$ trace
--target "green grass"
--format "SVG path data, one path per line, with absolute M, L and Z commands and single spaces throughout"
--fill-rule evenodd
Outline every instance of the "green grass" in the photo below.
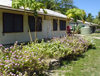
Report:
M 95 39 L 94 41 L 96 45 L 96 49 L 92 49 L 88 50 L 85 54 L 84 52 L 84 55 L 76 60 L 70 62 L 66 61 L 63 62 L 64 65 L 55 72 L 58 73 L 59 76 L 100 76 L 100 40 L 99 39 Z
M 100 37 L 100 33 L 95 33 L 86 35 L 84 36 L 93 37 Z
M 100 33 L 93 33 L 95 34 L 91 34 L 91 36 L 100 37 Z

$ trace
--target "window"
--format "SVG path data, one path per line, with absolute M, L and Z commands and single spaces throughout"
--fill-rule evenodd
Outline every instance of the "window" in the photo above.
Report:
M 57 19 L 53 19 L 53 31 L 57 31 L 58 21 Z
M 29 28 L 30 26 L 30 31 L 33 32 L 35 31 L 35 20 L 34 16 L 29 16 L 28 18 Z
M 29 16 L 28 19 L 28 21 L 30 29 L 31 32 L 35 32 L 35 25 L 36 27 L 36 31 L 39 31 L 37 32 L 42 31 L 42 18 L 40 17 L 37 18 L 36 26 L 35 23 L 35 17 L 33 16 Z
M 36 30 L 37 31 L 42 31 L 42 18 L 40 17 L 37 18 Z
M 21 15 L 8 13 L 3 13 L 3 31 L 4 33 L 17 32 L 23 32 L 23 16 Z
M 60 30 L 64 31 L 65 29 L 66 31 L 66 21 L 62 20 L 60 20 Z

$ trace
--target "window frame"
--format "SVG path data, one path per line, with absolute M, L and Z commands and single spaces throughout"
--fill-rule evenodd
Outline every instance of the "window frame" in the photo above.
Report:
M 29 16 L 32 17 L 34 17 L 35 22 L 36 20 L 36 26 L 35 23 L 34 21 L 34 30 L 32 31 L 30 29 L 30 32 L 38 32 L 42 32 L 42 22 L 43 18 L 40 16 L 37 17 L 37 22 L 36 19 L 34 16 L 30 15 L 28 15 L 28 24 L 30 27 L 29 22 Z M 37 25 L 38 21 L 38 18 L 41 18 L 41 30 L 37 30 L 37 29 L 38 23 Z M 36 27 L 36 30 L 35 28 Z
M 42 17 L 38 16 L 40 17 L 37 17 L 36 25 L 35 24 L 36 28 L 36 32 L 42 32 Z M 39 26 L 37 23 L 38 23 L 38 18 L 41 18 L 41 30 L 39 30 L 38 31 L 37 26 Z
M 30 28 L 30 32 L 35 32 L 35 18 L 34 16 L 28 15 L 28 24 L 29 28 L 28 31 Z M 29 21 L 29 17 L 34 17 L 34 29 L 32 30 L 31 30 Z
M 3 33 L 19 33 L 23 32 L 23 21 L 24 23 L 23 19 L 23 15 L 21 14 L 11 13 L 5 12 L 4 11 L 2 15 L 3 23 L 3 31 L 2 29 Z M 12 21 L 13 26 L 12 29 L 14 30 L 8 31 L 6 30 L 5 32 L 5 27 L 8 25 L 4 24 L 5 23 L 4 18 L 4 13 L 5 15 L 8 14 L 14 16 L 12 17 L 13 21 L 12 19 L 13 23 Z M 15 28 L 16 30 L 16 25 L 13 24 L 17 24 L 15 22 L 15 16 L 19 16 L 18 15 L 21 17 L 22 17 L 22 23 L 21 21 L 22 25 L 19 27 L 22 27 L 20 31 L 18 29 L 16 32 Z
M 61 20 L 63 19 L 59 20 L 59 30 L 62 31 L 66 31 L 66 20 Z M 65 29 L 61 29 L 61 25 L 62 27 L 61 22 L 61 21 L 65 22 Z
M 53 19 L 53 31 L 58 31 L 58 19 Z M 56 28 L 57 29 L 54 29 L 54 20 L 57 21 L 56 25 L 57 23 Z

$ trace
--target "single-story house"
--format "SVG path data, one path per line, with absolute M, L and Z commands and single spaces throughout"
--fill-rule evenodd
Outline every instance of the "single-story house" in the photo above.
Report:
M 61 37 L 66 35 L 66 26 L 68 25 L 67 20 L 67 16 L 57 12 L 47 9 L 44 9 L 48 12 L 47 13 L 46 15 L 43 11 L 43 9 L 40 9 L 38 12 L 37 24 L 35 26 L 35 20 L 36 20 L 32 12 L 28 8 L 25 13 L 23 9 L 16 9 L 12 8 L 12 0 L 0 0 L 0 44 L 11 44 L 15 42 L 15 41 L 22 42 L 26 42 L 30 41 L 30 37 L 29 30 L 30 29 L 31 34 L 33 41 L 35 38 L 35 28 L 36 26 L 37 35 L 37 39 L 50 38 L 57 37 Z M 95 32 L 96 27 L 97 25 L 93 23 L 87 22 L 86 21 L 84 25 L 81 20 L 78 20 L 78 24 L 76 25 L 82 25 L 91 27 L 93 33 L 94 32 Z M 74 23 L 72 18 L 72 22 L 71 20 L 70 25 L 75 25 L 75 21 Z
M 71 26 L 79 25 L 83 27 L 88 27 L 86 26 L 90 27 L 91 31 L 91 33 L 95 33 L 97 25 L 98 26 L 100 25 L 97 24 L 85 21 L 85 23 L 82 22 L 84 21 L 78 20 L 77 19 L 77 23 L 73 21 L 73 18 L 72 21 L 70 23 Z
M 47 9 L 45 9 L 47 12 L 47 14 L 44 14 L 43 9 L 42 9 L 39 11 L 38 12 L 37 24 L 35 25 L 35 20 L 35 18 L 30 10 L 28 10 L 27 9 L 26 14 L 23 9 L 15 9 L 11 7 L 12 3 L 12 0 L 0 0 L 0 44 L 11 44 L 15 42 L 15 41 L 22 42 L 26 42 L 30 41 L 29 30 L 30 27 L 30 30 L 33 41 L 35 38 L 35 26 L 36 26 L 37 27 L 36 32 L 37 30 L 37 38 L 40 39 L 47 38 L 58 37 L 65 36 L 66 34 L 66 28 L 67 24 L 66 20 L 67 16 L 60 13 Z

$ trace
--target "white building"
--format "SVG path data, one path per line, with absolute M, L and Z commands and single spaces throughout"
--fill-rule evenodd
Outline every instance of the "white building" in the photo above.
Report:
M 77 23 L 73 21 L 73 18 L 72 21 L 70 23 L 71 26 L 79 25 L 83 27 L 89 27 L 91 29 L 91 33 L 94 33 L 96 31 L 96 27 L 100 25 L 93 23 L 85 21 L 85 23 L 82 22 L 84 21 L 78 20 L 77 19 Z
M 11 7 L 12 3 L 12 1 L 10 0 L 0 0 L 0 44 L 11 44 L 15 42 L 15 41 L 22 42 L 26 42 L 30 41 L 29 30 L 29 26 L 30 28 L 30 29 L 33 40 L 35 39 L 35 19 L 31 11 L 29 10 L 27 10 L 26 14 L 23 9 L 15 9 Z M 64 15 L 60 13 L 52 11 L 53 10 L 44 9 L 47 11 L 47 15 L 46 13 L 45 15 L 42 9 L 37 13 L 39 14 L 36 27 L 37 27 L 37 38 L 40 39 L 47 38 L 58 37 L 66 35 L 66 24 L 67 26 L 66 19 L 67 17 Z

